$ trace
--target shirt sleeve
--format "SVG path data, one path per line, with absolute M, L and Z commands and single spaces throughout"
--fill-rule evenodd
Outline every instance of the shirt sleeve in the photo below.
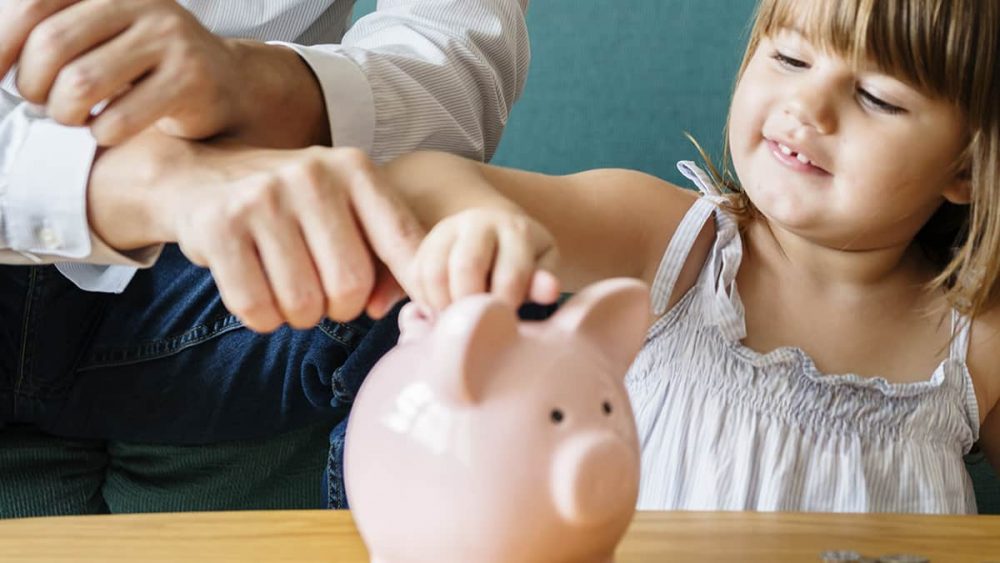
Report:
M 91 233 L 87 219 L 86 190 L 96 148 L 95 141 L 86 129 L 62 126 L 47 118 L 42 109 L 25 102 L 5 89 L 0 89 L 0 229 L 0 263 L 15 264 L 60 263 L 59 270 L 85 291 L 122 292 L 138 267 L 150 266 L 159 255 L 160 246 L 120 254 Z
M 305 46 L 281 43 L 297 51 L 317 76 L 324 94 L 334 145 L 361 147 L 379 162 L 418 148 L 443 150 L 484 161 L 494 154 L 511 108 L 523 89 L 531 54 L 524 16 L 529 0 L 379 0 L 376 11 L 360 19 L 348 31 L 339 45 Z

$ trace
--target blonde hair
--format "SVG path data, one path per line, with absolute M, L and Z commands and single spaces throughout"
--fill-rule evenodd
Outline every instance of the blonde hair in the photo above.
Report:
M 992 0 L 761 0 L 757 7 L 746 50 L 737 77 L 738 82 L 762 39 L 784 27 L 798 27 L 812 40 L 856 63 L 869 59 L 883 71 L 910 83 L 928 95 L 954 104 L 968 120 L 969 144 L 954 166 L 954 171 L 970 181 L 972 198 L 969 206 L 958 206 L 945 202 L 915 238 L 930 260 L 940 268 L 940 274 L 930 285 L 931 290 L 944 290 L 948 304 L 973 317 L 996 303 L 1000 295 L 1000 52 L 1000 2 Z M 695 143 L 715 180 L 730 192 L 728 209 L 744 222 L 758 214 L 732 174 L 727 140 L 722 171 L 712 165 L 704 150 Z

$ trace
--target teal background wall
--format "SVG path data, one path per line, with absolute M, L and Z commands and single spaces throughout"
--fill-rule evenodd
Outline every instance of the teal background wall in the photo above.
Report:
M 697 154 L 683 134 L 689 130 L 713 154 L 720 152 L 727 105 L 754 4 L 754 0 L 671 0 L 600 2 L 592 0 L 532 0 L 527 15 L 533 55 L 524 95 L 513 111 L 494 163 L 550 173 L 563 173 L 598 167 L 626 167 L 642 170 L 681 183 L 682 179 L 675 169 L 676 160 L 696 158 Z M 355 12 L 358 17 L 374 9 L 375 0 L 361 0 Z

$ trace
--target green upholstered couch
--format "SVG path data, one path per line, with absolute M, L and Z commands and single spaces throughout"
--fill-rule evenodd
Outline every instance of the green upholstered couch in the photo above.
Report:
M 495 162 L 554 174 L 604 166 L 636 168 L 684 185 L 673 164 L 696 155 L 682 133 L 689 130 L 711 151 L 718 153 L 728 98 L 753 4 L 753 0 L 635 0 L 620 3 L 573 0 L 535 0 L 527 13 L 533 44 L 533 61 L 523 101 L 515 108 Z M 270 440 L 224 444 L 207 447 L 173 447 L 54 439 L 23 428 L 0 430 L 0 515 L 294 507 L 318 507 L 320 477 L 327 454 L 327 428 L 309 428 Z M 972 456 L 969 465 L 983 512 L 1000 513 L 1000 483 L 980 456 Z M 360 1 L 358 16 L 372 9 L 375 0 Z

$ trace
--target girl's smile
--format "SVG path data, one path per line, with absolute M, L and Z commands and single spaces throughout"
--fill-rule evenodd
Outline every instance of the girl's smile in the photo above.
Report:
M 806 153 L 795 148 L 787 144 L 770 139 L 766 139 L 767 146 L 770 148 L 771 152 L 779 162 L 788 167 L 793 171 L 824 176 L 828 176 L 831 174 L 825 170 L 814 162 Z

